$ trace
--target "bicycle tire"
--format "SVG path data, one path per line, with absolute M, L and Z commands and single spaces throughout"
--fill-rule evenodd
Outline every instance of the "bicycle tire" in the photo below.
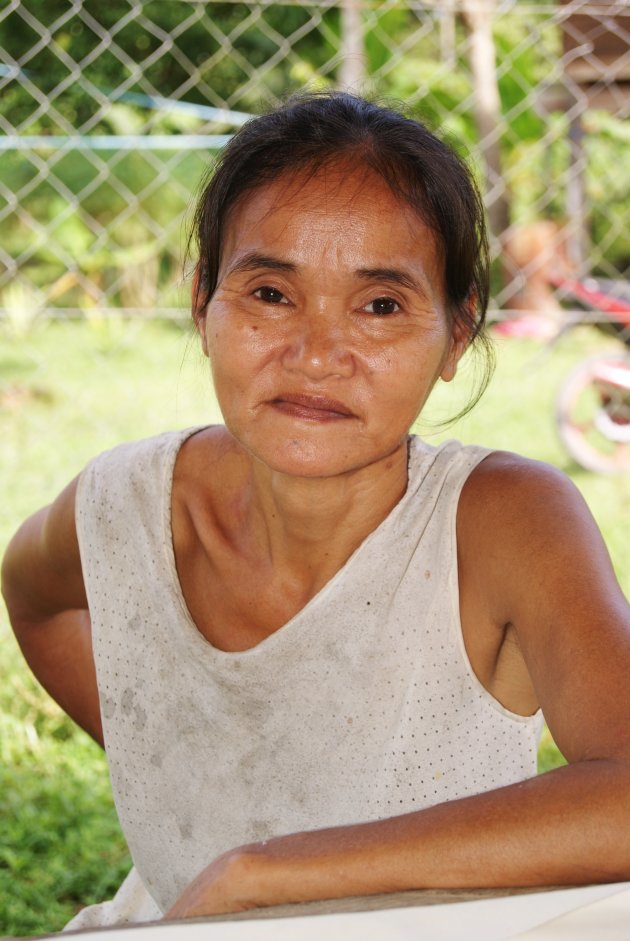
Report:
M 596 419 L 603 408 L 600 394 L 596 385 L 596 367 L 609 362 L 620 363 L 630 369 L 630 358 L 625 352 L 596 354 L 579 363 L 564 380 L 556 398 L 555 419 L 560 440 L 567 451 L 579 465 L 590 471 L 609 474 L 630 472 L 630 442 L 613 440 L 601 431 Z

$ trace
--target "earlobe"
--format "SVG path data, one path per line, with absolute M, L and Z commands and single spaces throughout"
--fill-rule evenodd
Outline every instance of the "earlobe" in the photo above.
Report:
M 456 374 L 457 370 L 458 358 L 456 359 L 450 356 L 439 377 L 445 382 L 449 382 L 453 380 Z
M 196 327 L 199 333 L 201 341 L 202 351 L 207 358 L 209 355 L 206 331 L 206 316 L 205 311 L 201 317 L 196 318 Z
M 457 371 L 459 361 L 466 347 L 454 342 L 445 364 L 440 375 L 443 382 L 450 382 L 455 378 Z
M 457 372 L 459 362 L 465 351 L 468 344 L 467 337 L 464 337 L 462 332 L 459 332 L 453 336 L 450 349 L 446 360 L 440 375 L 441 379 L 445 382 L 449 382 L 453 380 Z
M 205 308 L 200 311 L 194 311 L 193 315 L 196 329 L 200 337 L 202 349 L 205 356 L 208 357 L 209 353 L 208 348 L 206 329 L 207 323 L 207 308 Z
M 453 380 L 457 372 L 458 365 L 469 344 L 471 336 L 471 328 L 470 324 L 474 322 L 475 299 L 470 298 L 467 305 L 468 309 L 469 323 L 466 322 L 466 319 L 456 318 L 452 325 L 451 340 L 449 351 L 442 370 L 440 374 L 441 379 L 445 382 L 449 382 Z

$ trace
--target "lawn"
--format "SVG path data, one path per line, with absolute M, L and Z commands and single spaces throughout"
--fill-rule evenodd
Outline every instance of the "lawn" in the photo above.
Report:
M 2 442 L 0 522 L 0 552 L 21 518 L 54 497 L 91 456 L 114 444 L 172 428 L 219 420 L 206 365 L 188 328 L 178 324 L 113 318 L 37 324 L 29 330 L 4 328 L 0 335 L 0 434 Z M 58 712 L 23 667 L 2 613 L 0 619 L 3 677 L 0 687 L 0 935 L 30 935 L 58 930 L 80 906 L 107 897 L 116 889 L 130 863 L 116 819 L 104 759 L 99 749 Z M 575 362 L 608 343 L 592 330 L 579 329 L 550 351 L 529 340 L 500 340 L 496 377 L 478 407 L 450 430 L 427 430 L 431 441 L 453 436 L 495 447 L 508 448 L 555 464 L 568 472 L 584 495 L 605 535 L 622 587 L 630 595 L 630 564 L 626 521 L 630 508 L 630 477 L 598 477 L 576 467 L 563 452 L 554 430 L 553 401 L 562 379 Z M 467 368 L 461 386 L 441 392 L 431 410 L 435 417 L 455 410 L 466 395 Z M 547 733 L 541 746 L 540 770 L 555 766 L 561 759 Z

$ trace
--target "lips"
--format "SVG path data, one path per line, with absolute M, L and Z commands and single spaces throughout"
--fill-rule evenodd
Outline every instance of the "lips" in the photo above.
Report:
M 282 394 L 272 400 L 270 404 L 277 410 L 294 417 L 315 421 L 328 421 L 355 417 L 354 413 L 345 405 L 341 402 L 321 395 L 297 394 Z

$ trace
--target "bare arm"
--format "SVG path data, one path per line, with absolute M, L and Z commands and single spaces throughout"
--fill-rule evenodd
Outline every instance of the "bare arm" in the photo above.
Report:
M 4 558 L 2 568 L 2 590 L 12 626 L 21 649 L 34 674 L 51 695 L 74 720 L 102 745 L 102 731 L 91 640 L 91 628 L 81 566 L 76 530 L 74 507 L 77 480 L 74 480 L 62 493 L 53 504 L 37 512 L 25 522 L 12 539 Z
M 556 738 L 570 765 L 525 782 L 406 815 L 360 825 L 292 835 L 232 851 L 210 865 L 182 895 L 169 914 L 172 918 L 280 903 L 432 887 L 528 886 L 630 880 L 630 617 L 597 528 L 575 489 L 555 471 L 500 454 L 485 462 L 471 478 L 460 506 L 459 532 L 467 587 L 500 630 L 509 624 L 515 629 L 535 692 Z

